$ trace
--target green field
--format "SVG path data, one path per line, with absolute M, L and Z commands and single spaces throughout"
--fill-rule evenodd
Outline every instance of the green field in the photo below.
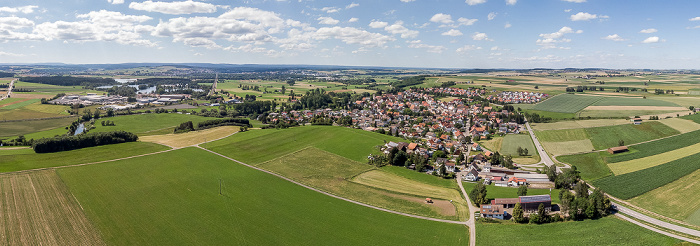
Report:
M 22 100 L 26 100 L 22 98 L 16 98 L 10 97 L 12 98 L 6 98 L 2 100 L 0 100 L 0 108 L 4 108 L 1 106 L 8 104 L 18 101 Z
M 627 161 L 646 157 L 664 153 L 689 146 L 698 143 L 698 139 L 700 139 L 700 131 L 695 131 L 671 137 L 650 142 L 632 146 L 629 147 L 630 152 L 617 154 L 604 158 L 609 163 L 613 163 Z
M 0 172 L 9 172 L 41 168 L 64 166 L 102 161 L 115 159 L 167 150 L 169 148 L 158 144 L 139 142 L 130 142 L 128 143 L 114 144 L 53 153 L 45 153 L 39 154 L 35 153 L 31 153 L 3 156 L 0 160 Z
M 500 151 L 501 155 L 507 155 L 518 156 L 517 148 L 521 147 L 524 149 L 528 149 L 528 155 L 537 156 L 537 151 L 532 140 L 531 136 L 528 134 L 516 134 L 518 135 L 511 134 L 507 134 L 504 138 Z
M 101 91 L 91 90 L 85 89 L 81 86 L 62 86 L 46 84 L 34 83 L 18 81 L 14 85 L 15 88 L 29 89 L 34 90 L 31 94 L 45 94 L 50 97 L 59 93 L 74 94 L 79 94 L 84 95 L 87 93 L 91 93 L 102 94 L 107 92 Z
M 612 170 L 615 175 L 618 175 L 632 172 L 640 170 L 667 163 L 681 158 L 687 156 L 695 154 L 700 153 L 700 143 L 696 144 L 673 150 L 656 155 L 646 157 L 622 162 L 613 163 L 609 164 L 610 169 Z
M 382 134 L 341 127 L 325 126 L 305 126 L 278 130 L 272 129 L 252 130 L 235 134 L 230 137 L 207 144 L 207 148 L 246 163 L 255 164 L 271 160 L 296 151 L 308 146 L 312 146 L 362 163 L 366 163 L 368 155 L 380 153 L 374 146 L 383 145 L 385 141 L 405 141 L 401 139 Z
M 672 182 L 699 169 L 700 169 L 700 162 L 698 160 L 700 153 L 688 156 L 660 165 L 634 172 L 599 179 L 592 182 L 597 186 L 613 196 L 623 199 L 629 199 L 643 194 Z
M 560 142 L 541 142 L 542 146 L 546 149 L 549 154 L 557 156 L 558 155 L 563 155 L 583 152 L 590 151 L 594 149 L 592 144 L 590 140 L 584 139 L 585 140 L 580 140 Z
M 612 216 L 595 220 L 575 221 L 538 225 L 500 224 L 476 223 L 477 234 L 476 245 L 500 245 L 509 244 L 541 246 L 578 245 L 584 246 L 595 245 L 677 245 L 679 240 L 656 233 L 651 233 L 646 229 Z
M 0 109 L 5 110 L 7 110 L 18 109 L 34 103 L 36 103 L 40 101 L 39 99 L 29 99 L 29 100 L 13 104 L 5 106 L 1 108 Z
M 154 113 L 148 114 L 128 115 L 99 119 L 95 121 L 95 128 L 89 132 L 102 132 L 123 130 L 135 133 L 140 135 L 146 133 L 166 128 L 171 128 L 187 121 L 192 121 L 195 125 L 199 122 L 214 119 L 214 118 L 192 115 L 172 113 L 162 113 L 158 114 Z M 102 126 L 100 122 L 104 120 L 114 121 L 115 126 Z M 172 133 L 172 131 L 166 133 Z
M 579 128 L 586 128 L 607 126 L 616 125 L 626 124 L 630 124 L 630 121 L 627 119 L 593 119 L 591 120 L 583 120 L 567 121 L 563 121 L 552 123 L 531 123 L 531 127 L 535 130 L 539 131 L 556 130 L 570 129 Z
M 415 181 L 423 183 L 430 185 L 442 187 L 446 188 L 459 189 L 455 181 L 450 179 L 445 179 L 435 176 L 423 173 L 420 173 L 403 167 L 391 166 L 385 166 L 380 169 L 383 171 Z
M 22 135 L 27 135 L 35 132 L 46 131 L 50 129 L 62 129 L 63 133 L 68 132 L 63 128 L 68 125 L 77 118 L 59 118 L 61 119 L 37 120 L 20 121 L 8 122 L 0 122 L 0 138 L 5 137 L 17 136 Z M 59 130 L 53 130 L 50 136 L 54 136 Z M 27 139 L 32 139 L 28 137 Z
M 685 119 L 686 119 L 694 121 L 696 123 L 700 124 L 700 114 L 693 114 L 691 115 L 683 116 L 680 118 Z
M 553 97 L 542 102 L 537 104 L 533 109 L 535 110 L 555 112 L 564 113 L 575 113 L 582 110 L 598 101 L 603 99 L 603 97 L 591 96 L 587 96 L 568 94 L 562 94 Z
M 603 99 L 596 102 L 591 105 L 596 106 L 665 106 L 678 107 L 679 105 L 671 102 L 651 99 L 646 99 L 638 97 L 604 97 Z
M 598 152 L 591 153 L 581 154 L 576 155 L 560 156 L 556 160 L 576 166 L 582 178 L 589 181 L 594 180 L 608 176 L 612 174 L 611 170 L 609 168 L 601 157 L 602 153 Z
M 579 113 L 577 117 L 584 118 L 588 117 L 597 118 L 608 118 L 612 119 L 617 118 L 623 118 L 628 119 L 629 117 L 638 116 L 653 115 L 661 117 L 659 118 L 664 118 L 666 114 L 670 114 L 674 117 L 676 117 L 675 113 L 680 111 L 676 110 L 657 110 L 652 109 L 648 110 L 584 110 Z M 686 113 L 680 113 L 683 114 L 688 114 Z
M 320 194 L 265 173 L 239 165 L 220 157 L 195 148 L 186 148 L 161 154 L 125 160 L 107 165 L 98 165 L 61 169 L 58 173 L 84 208 L 87 215 L 96 225 L 106 243 L 121 245 L 180 245 L 184 244 L 217 245 L 236 243 L 254 245 L 317 245 L 321 244 L 368 245 L 385 245 L 448 244 L 463 245 L 468 242 L 468 234 L 465 226 L 416 219 L 379 211 Z M 218 195 L 220 181 L 223 185 L 222 195 Z M 416 236 L 416 231 L 420 231 L 421 236 Z
M 658 121 L 662 123 L 663 123 L 672 128 L 677 130 L 682 133 L 685 133 L 697 130 L 700 130 L 700 124 L 694 122 L 690 120 L 679 118 L 667 118 L 669 119 L 665 119 Z
M 582 140 L 586 140 L 590 138 L 584 129 L 579 128 L 577 129 L 550 130 L 548 131 L 535 131 L 536 137 L 542 142 L 560 142 Z
M 700 226 L 700 217 L 698 217 L 700 209 L 700 193 L 697 192 L 700 188 L 700 182 L 696 182 L 700 176 L 700 169 L 694 172 L 668 184 L 636 197 L 629 200 L 631 203 L 649 210 L 675 219 L 682 220 L 692 224 Z
M 518 198 L 517 192 L 518 188 L 508 187 L 501 187 L 493 185 L 486 186 L 487 190 L 487 199 L 490 200 L 497 198 Z M 550 189 L 528 189 L 527 195 L 545 195 L 550 194 Z M 551 193 L 552 203 L 557 205 L 560 201 L 558 196 L 560 191 L 559 189 L 552 189 Z M 463 182 L 463 185 L 468 194 L 476 185 L 476 183 L 470 182 Z
M 650 122 L 645 122 L 640 125 L 635 125 L 631 124 L 601 127 L 591 128 L 586 128 L 586 132 L 587 132 L 595 149 L 603 149 L 618 146 L 619 140 L 623 140 L 625 145 L 633 144 L 669 136 L 680 133 L 680 132 L 661 123 L 652 121 Z

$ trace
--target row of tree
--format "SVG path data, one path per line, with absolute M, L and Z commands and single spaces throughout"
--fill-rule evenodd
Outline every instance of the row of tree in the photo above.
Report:
M 19 81 L 35 83 L 48 84 L 62 86 L 84 86 L 88 88 L 94 88 L 100 86 L 104 86 L 118 84 L 114 79 L 110 78 L 84 77 L 60 76 L 41 76 L 37 77 L 21 77 Z
M 115 131 L 111 132 L 103 132 L 77 135 L 75 136 L 65 136 L 50 138 L 44 138 L 34 141 L 32 147 L 36 153 L 44 153 L 57 152 L 97 146 L 120 143 L 137 141 L 138 137 L 136 134 L 124 131 Z

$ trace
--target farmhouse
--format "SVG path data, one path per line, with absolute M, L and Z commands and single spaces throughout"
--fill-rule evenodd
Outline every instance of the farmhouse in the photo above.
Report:
M 632 122 L 636 125 L 640 125 L 642 123 L 642 119 L 639 117 L 637 117 L 633 119 Z
M 481 212 L 480 210 L 481 217 L 488 218 L 492 218 L 499 219 L 503 220 L 507 215 L 508 213 L 504 210 L 502 206 L 498 205 L 482 205 L 481 208 Z
M 613 147 L 608 149 L 607 151 L 611 154 L 615 154 L 624 152 L 628 151 L 628 147 L 626 146 L 621 146 L 617 147 Z
M 534 195 L 532 196 L 521 196 L 518 198 L 497 198 L 491 201 L 491 205 L 499 205 L 505 208 L 514 208 L 515 204 L 520 203 L 522 208 L 526 212 L 536 212 L 540 204 L 544 204 L 545 210 L 547 211 L 551 211 L 551 195 Z

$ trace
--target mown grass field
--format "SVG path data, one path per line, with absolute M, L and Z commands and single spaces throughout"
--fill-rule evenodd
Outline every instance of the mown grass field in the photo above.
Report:
M 239 131 L 239 127 L 235 126 L 223 126 L 219 127 L 177 134 L 173 134 L 144 136 L 140 137 L 140 141 L 156 143 L 161 144 L 175 148 L 180 148 L 204 143 L 206 141 L 210 141 L 230 135 Z
M 657 155 L 649 156 L 637 159 L 630 160 L 622 162 L 612 163 L 608 165 L 615 175 L 619 175 L 636 171 L 664 164 L 687 156 L 695 154 L 700 153 L 700 143 L 696 144 L 685 147 L 662 153 Z
M 606 162 L 613 163 L 627 161 L 646 157 L 660 154 L 682 148 L 698 143 L 698 139 L 700 139 L 700 130 L 687 133 L 642 144 L 630 146 L 630 151 L 627 153 L 616 154 L 605 158 Z
M 671 118 L 667 119 L 660 120 L 658 121 L 682 133 L 685 133 L 697 130 L 700 130 L 700 124 L 694 122 L 690 120 L 679 118 Z
M 590 105 L 594 104 L 598 101 L 603 99 L 603 97 L 589 96 L 576 95 L 570 94 L 562 94 L 553 97 L 542 102 L 537 104 L 533 109 L 535 110 L 555 112 L 564 113 L 575 113 L 582 110 Z
M 385 141 L 403 141 L 403 139 L 377 133 L 341 127 L 325 126 L 306 126 L 284 129 L 270 129 L 254 130 L 238 133 L 225 139 L 207 143 L 207 148 L 217 152 L 249 164 L 255 164 L 270 160 L 299 150 L 308 146 L 312 146 L 359 162 L 366 163 L 368 155 L 380 153 L 374 146 L 383 145 Z
M 611 175 L 612 173 L 608 166 L 604 161 L 602 157 L 600 152 L 595 152 L 591 153 L 573 155 L 559 156 L 556 160 L 576 166 L 582 178 L 589 181 L 599 179 Z
M 629 199 L 638 196 L 674 181 L 699 169 L 700 169 L 700 162 L 698 160 L 700 154 L 694 154 L 664 164 L 641 170 L 629 173 L 603 178 L 593 181 L 594 184 L 613 196 L 623 199 Z
M 67 187 L 53 170 L 40 171 L 25 173 L 6 174 L 0 175 L 0 204 L 2 204 L 2 213 L 0 217 L 0 227 L 3 233 L 0 243 L 4 245 L 104 245 L 97 230 L 90 222 L 78 203 L 72 196 Z
M 491 140 L 479 141 L 479 144 L 481 144 L 481 146 L 489 150 L 494 151 L 501 151 L 502 146 L 504 138 L 505 137 L 493 137 Z
M 501 187 L 493 185 L 487 185 L 487 199 L 490 200 L 497 198 L 518 198 L 517 192 L 518 188 L 508 187 Z M 550 189 L 528 189 L 527 195 L 545 195 L 550 194 Z M 557 205 L 560 201 L 558 195 L 560 191 L 559 189 L 552 189 L 551 193 L 552 203 Z M 476 183 L 470 182 L 463 182 L 463 185 L 468 194 L 476 185 Z
M 658 116 L 661 118 L 665 118 L 665 115 L 672 115 L 672 117 L 676 117 L 675 115 L 678 110 L 583 110 L 577 115 L 582 118 L 588 117 L 601 118 L 626 118 L 636 116 Z M 688 113 L 679 113 L 682 115 Z M 642 118 L 646 119 L 649 117 L 644 117 Z
M 515 135 L 513 134 L 509 134 L 504 137 L 500 152 L 503 155 L 507 155 L 518 156 L 517 148 L 520 147 L 524 149 L 528 149 L 528 155 L 533 156 L 539 155 L 538 154 L 531 137 L 529 134 L 519 134 Z
M 535 130 L 539 131 L 554 130 L 570 129 L 579 128 L 586 128 L 608 126 L 615 125 L 628 124 L 631 122 L 626 119 L 593 119 L 591 120 L 562 121 L 553 123 L 531 123 L 531 127 Z
M 459 197 L 457 190 L 433 186 L 406 179 L 392 174 L 388 174 L 394 181 L 409 185 L 415 188 L 424 185 L 425 187 L 419 190 L 401 189 L 387 183 L 380 183 L 375 180 L 370 183 L 369 178 L 362 178 L 360 182 L 353 182 L 353 178 L 375 168 L 372 166 L 358 162 L 312 147 L 308 147 L 302 150 L 270 161 L 257 164 L 261 168 L 269 170 L 305 184 L 336 195 L 376 206 L 403 212 L 431 217 L 455 220 L 459 218 L 466 220 L 468 216 L 466 203 L 455 199 Z M 442 201 L 436 201 L 440 206 L 436 204 L 426 204 L 424 199 L 429 192 L 425 190 L 440 191 L 434 198 L 442 198 Z M 446 200 L 455 200 L 456 204 L 463 204 L 455 207 Z
M 93 93 L 102 94 L 107 92 L 101 91 L 91 90 L 85 89 L 81 86 L 62 86 L 46 84 L 35 83 L 16 81 L 14 85 L 15 88 L 19 88 L 35 90 L 31 94 L 45 94 L 49 97 L 59 93 L 73 94 L 77 94 L 84 95 L 87 93 Z
M 314 245 L 325 244 L 344 245 L 391 244 L 406 245 L 411 244 L 462 245 L 468 242 L 468 231 L 464 226 L 421 220 L 383 212 L 353 204 L 312 191 L 265 173 L 236 164 L 223 158 L 196 148 L 186 148 L 161 154 L 131 159 L 108 165 L 98 165 L 61 169 L 58 173 L 84 208 L 87 215 L 99 228 L 104 239 L 108 244 L 127 245 L 181 245 L 185 244 L 214 245 L 237 243 L 255 245 Z M 223 195 L 219 195 L 220 179 L 223 184 Z M 416 231 L 420 231 L 421 236 L 416 236 Z
M 699 221 L 696 214 L 700 209 L 700 193 L 697 192 L 700 190 L 700 182 L 697 181 L 700 177 L 700 169 L 675 181 L 629 200 L 629 202 L 646 209 L 672 218 L 688 222 L 700 226 L 700 219 Z
M 420 173 L 413 170 L 407 169 L 403 167 L 391 166 L 380 167 L 382 171 L 396 175 L 415 181 L 423 183 L 434 186 L 455 189 L 459 189 L 455 181 L 450 179 L 445 179 L 424 173 Z
M 694 121 L 696 123 L 700 124 L 700 114 L 693 114 L 691 115 L 683 116 L 680 118 L 685 119 L 686 119 Z
M 590 140 L 585 139 L 583 140 L 570 141 L 560 142 L 541 142 L 541 143 L 548 153 L 552 155 L 563 155 L 583 152 L 590 151 L 594 149 L 592 144 Z
M 125 143 L 93 147 L 61 152 L 36 154 L 38 153 L 20 154 L 3 156 L 0 160 L 0 172 L 8 172 L 33 169 L 51 167 L 55 167 L 95 162 L 115 159 L 167 150 L 169 148 L 159 144 L 138 142 Z
M 586 140 L 590 138 L 585 130 L 580 128 L 578 129 L 551 130 L 547 131 L 535 131 L 536 137 L 542 142 L 560 142 L 582 140 Z
M 42 120 L 30 120 L 24 121 L 4 122 L 0 122 L 0 138 L 5 137 L 17 136 L 22 135 L 27 135 L 27 136 L 31 133 L 50 130 L 51 129 L 60 129 L 64 131 L 63 133 L 68 132 L 63 128 L 68 125 L 77 118 L 65 118 Z M 47 137 L 51 137 L 55 135 L 59 130 L 55 130 L 49 135 L 43 135 Z M 32 136 L 32 138 L 39 139 L 41 135 L 36 136 Z M 30 139 L 29 137 L 26 138 Z
M 633 144 L 669 136 L 680 133 L 680 132 L 661 123 L 653 121 L 642 122 L 641 126 L 632 124 L 591 128 L 586 128 L 586 132 L 587 132 L 595 149 L 604 149 L 612 147 L 619 146 L 619 140 L 623 140 L 625 145 Z
M 612 216 L 594 220 L 576 221 L 536 225 L 476 223 L 477 234 L 476 245 L 501 245 L 511 243 L 519 245 L 548 246 L 571 245 L 579 245 L 583 246 L 596 245 L 678 245 L 679 240 L 656 233 L 651 233 L 646 229 Z
M 173 113 L 162 113 L 158 114 L 154 113 L 149 114 L 127 115 L 99 119 L 95 121 L 95 128 L 89 132 L 102 132 L 123 130 L 138 134 L 137 135 L 166 128 L 171 128 L 180 125 L 180 124 L 188 121 L 192 121 L 196 128 L 197 123 L 208 120 L 217 119 L 215 118 Z M 109 120 L 114 122 L 116 126 L 102 126 L 100 122 Z
M 646 99 L 637 97 L 604 97 L 603 99 L 596 102 L 591 105 L 598 106 L 679 106 L 678 104 L 666 101 L 650 99 Z

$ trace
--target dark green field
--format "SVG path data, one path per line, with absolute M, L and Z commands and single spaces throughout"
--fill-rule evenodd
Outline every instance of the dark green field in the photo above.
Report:
M 58 118 L 60 119 L 40 120 L 17 121 L 15 122 L 0 122 L 0 138 L 5 137 L 24 135 L 36 132 L 42 131 L 46 131 L 50 129 L 63 129 L 61 134 L 64 134 L 68 131 L 63 128 L 69 124 L 77 118 Z M 53 134 L 49 136 L 56 135 Z
M 691 132 L 667 138 L 638 145 L 630 146 L 630 152 L 627 153 L 615 154 L 604 159 L 609 163 L 613 163 L 631 160 L 659 154 L 685 147 L 698 143 L 700 136 L 700 130 Z
M 557 160 L 566 163 L 576 166 L 582 178 L 586 180 L 594 180 L 608 176 L 612 174 L 610 169 L 601 157 L 602 153 L 598 152 L 593 152 L 595 153 L 590 153 L 573 155 L 561 156 L 557 157 Z
M 660 122 L 650 121 L 652 122 L 645 122 L 640 125 L 627 124 L 623 125 L 610 126 L 591 128 L 586 128 L 586 132 L 587 132 L 595 149 L 603 149 L 618 146 L 619 140 L 623 140 L 625 145 L 627 145 L 660 138 L 680 133 L 680 132 Z
M 676 245 L 681 241 L 660 234 L 651 232 L 646 229 L 611 216 L 595 220 L 575 221 L 537 225 L 499 224 L 477 223 L 477 232 L 476 245 L 507 245 L 511 244 L 540 246 L 579 245 L 583 246 L 598 245 Z
M 555 112 L 564 113 L 574 113 L 578 112 L 604 98 L 603 97 L 587 96 L 578 95 L 570 94 L 562 94 L 553 97 L 542 102 L 537 104 L 533 109 L 535 110 Z
M 444 179 L 439 177 L 417 172 L 413 170 L 407 169 L 403 167 L 391 166 L 385 166 L 380 169 L 389 173 L 390 173 L 412 180 L 431 185 L 448 188 L 455 189 L 459 189 L 455 181 L 450 179 Z
M 218 156 L 196 148 L 186 148 L 161 154 L 131 159 L 108 164 L 77 167 L 62 169 L 58 172 L 99 230 L 106 243 L 120 245 L 227 245 L 232 244 L 255 245 L 464 245 L 468 243 L 468 229 L 462 225 L 433 222 L 396 215 L 360 206 L 312 191 L 268 174 L 235 163 Z M 223 184 L 223 195 L 219 195 L 220 179 Z

